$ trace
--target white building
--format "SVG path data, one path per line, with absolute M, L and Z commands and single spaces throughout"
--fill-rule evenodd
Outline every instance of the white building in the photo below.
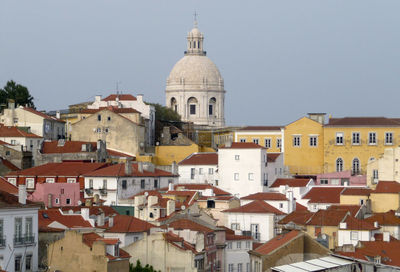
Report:
M 293 197 L 297 200 L 301 200 L 301 199 L 307 192 L 311 190 L 312 186 L 315 184 L 313 180 L 314 179 L 292 178 L 279 178 L 275 180 L 275 181 L 271 186 L 270 184 L 269 190 L 272 192 L 278 192 L 282 194 L 287 195 L 288 191 L 293 193 Z M 307 205 L 307 201 L 303 201 L 303 205 Z
M 43 141 L 42 137 L 32 133 L 29 131 L 25 131 L 16 127 L 12 126 L 8 126 L 0 125 L 0 140 L 9 144 L 13 146 L 15 150 L 22 151 L 20 150 L 29 151 L 36 153 L 41 148 L 41 144 Z
M 236 235 L 230 230 L 226 230 L 226 240 L 227 244 L 225 248 L 226 259 L 225 260 L 225 271 L 230 272 L 236 271 L 240 271 L 244 272 L 246 271 L 250 271 L 250 259 L 248 251 L 253 249 L 253 242 L 252 238 L 248 236 Z
M 227 223 L 226 227 L 230 228 L 233 230 L 242 232 L 242 235 L 248 236 L 252 236 L 254 240 L 265 242 L 273 238 L 276 234 L 275 229 L 275 224 L 278 220 L 277 216 L 285 215 L 284 213 L 275 208 L 263 201 L 257 200 L 245 205 L 235 208 L 230 209 L 223 211 L 226 215 L 227 219 L 226 221 Z
M 349 214 L 344 221 L 340 223 L 338 233 L 338 246 L 351 245 L 355 246 L 361 241 L 374 241 L 374 235 L 380 232 L 380 228 L 377 223 L 372 224 L 364 220 L 354 218 Z M 389 241 L 388 237 L 390 236 L 389 232 L 384 232 L 383 237 Z
M 183 160 L 178 164 L 179 183 L 191 183 L 200 184 L 205 183 L 215 185 L 218 181 L 218 153 L 193 153 Z
M 177 62 L 171 71 L 167 79 L 166 88 L 166 105 L 179 113 L 183 121 L 192 122 L 196 125 L 203 125 L 213 127 L 222 127 L 225 125 L 224 110 L 224 102 L 225 96 L 224 81 L 216 65 L 206 56 L 206 52 L 203 49 L 203 43 L 204 37 L 197 27 L 197 22 L 195 22 L 195 26 L 189 33 L 187 37 L 187 50 L 184 57 Z
M 283 155 L 283 153 L 268 153 L 267 156 L 267 182 L 269 187 L 276 179 L 281 178 L 286 178 L 290 177 L 289 173 L 287 169 L 284 164 Z
M 273 192 L 263 192 L 261 193 L 257 193 L 243 197 L 240 199 L 241 205 L 245 205 L 253 201 L 257 200 L 261 200 L 272 206 L 282 212 L 286 214 L 288 214 L 294 211 L 296 206 L 296 202 L 294 200 L 293 195 L 290 191 L 286 197 L 284 194 Z
M 97 109 L 111 106 L 119 108 L 132 108 L 140 112 L 142 117 L 145 118 L 146 132 L 146 137 L 145 137 L 147 146 L 154 145 L 155 137 L 155 110 L 154 106 L 147 104 L 143 101 L 143 95 L 139 93 L 136 97 L 132 95 L 128 94 L 116 93 L 118 94 L 112 94 L 103 99 L 102 99 L 101 95 L 97 95 L 92 105 L 88 105 L 88 109 Z
M 26 203 L 26 195 L 25 186 L 21 185 L 19 189 L 19 197 L 12 195 L 0 190 L 0 202 L 1 206 L 0 211 L 0 257 L 0 268 L 6 271 L 38 271 L 38 211 L 40 207 L 38 205 L 30 203 Z
M 253 143 L 240 143 L 234 142 L 224 147 L 220 147 L 218 151 L 218 163 L 219 179 L 218 186 L 222 189 L 236 196 L 241 197 L 255 193 L 266 191 L 268 190 L 267 177 L 267 156 L 265 148 Z
M 14 103 L 10 103 L 8 108 L 4 109 L 3 113 L 0 118 L 1 123 L 6 126 L 29 127 L 31 132 L 37 135 L 42 137 L 46 140 L 56 140 L 65 138 L 65 122 L 55 117 L 50 116 L 31 108 L 20 106 L 16 109 Z
M 100 199 L 105 201 L 103 205 L 130 205 L 125 200 L 137 194 L 142 191 L 149 190 L 154 190 L 167 187 L 171 183 L 177 183 L 178 176 L 166 171 L 155 168 L 153 164 L 144 164 L 140 162 L 135 164 L 129 163 L 122 163 L 99 169 L 85 175 L 85 198 L 98 195 Z

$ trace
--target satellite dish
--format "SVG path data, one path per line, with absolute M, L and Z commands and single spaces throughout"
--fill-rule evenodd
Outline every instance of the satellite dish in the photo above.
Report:
M 183 204 L 181 207 L 181 210 L 185 210 L 186 208 Z
M 326 234 L 322 234 L 322 239 L 326 240 L 327 237 Z

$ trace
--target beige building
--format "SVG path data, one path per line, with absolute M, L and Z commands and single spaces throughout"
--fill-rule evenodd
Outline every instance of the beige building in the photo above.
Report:
M 400 167 L 400 161 L 399 163 L 400 155 L 400 147 L 393 148 L 386 148 L 381 156 L 377 159 L 370 160 L 367 165 L 367 185 L 370 187 L 375 188 L 379 180 L 388 181 L 395 181 L 400 182 L 400 174 L 398 170 Z
M 129 272 L 129 261 L 130 255 L 125 251 L 119 248 L 119 240 L 104 238 L 95 233 L 88 233 L 84 234 L 73 231 L 66 231 L 64 238 L 49 244 L 47 251 L 48 256 L 48 263 L 49 271 L 73 271 L 90 272 L 94 271 L 99 272 Z
M 148 264 L 152 266 L 157 271 L 178 271 L 191 272 L 204 271 L 204 252 L 197 246 L 193 246 L 177 235 L 170 232 L 155 232 L 149 235 L 145 235 L 143 239 L 142 239 L 123 248 L 131 255 L 130 262 L 135 265 L 138 259 L 143 265 Z
M 135 156 L 140 153 L 144 152 L 144 141 L 145 129 L 140 120 L 140 116 L 137 112 L 117 113 L 107 108 L 98 111 L 79 121 L 71 125 L 70 137 L 72 141 L 80 141 L 95 142 L 99 140 L 106 142 L 107 149 L 115 151 L 123 152 L 127 154 Z

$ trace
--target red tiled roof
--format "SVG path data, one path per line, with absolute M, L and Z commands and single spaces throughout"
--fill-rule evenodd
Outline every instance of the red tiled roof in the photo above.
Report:
M 277 223 L 282 224 L 294 223 L 298 225 L 305 225 L 308 220 L 315 214 L 307 210 L 297 210 L 297 209 L 291 213 L 287 215 Z
M 395 127 L 400 126 L 400 122 L 399 122 L 392 118 L 380 117 L 345 117 L 343 118 L 330 118 L 329 123 L 325 126 L 376 126 Z
M 341 228 L 339 229 L 354 230 L 376 230 L 380 228 L 378 227 L 374 227 L 374 226 L 373 222 L 372 224 L 365 220 L 363 220 L 357 219 L 351 216 L 347 216 L 346 220 L 344 221 L 346 224 L 346 228 Z
M 235 208 L 228 209 L 221 212 L 238 213 L 272 213 L 278 215 L 283 215 L 284 213 L 262 200 L 255 200 L 245 205 Z
M 339 226 L 340 223 L 344 220 L 347 215 L 349 215 L 349 212 L 345 210 L 329 210 L 331 211 L 325 210 L 319 210 L 307 221 L 306 225 L 321 226 Z
M 17 195 L 18 195 L 18 188 L 7 181 L 2 177 L 0 177 L 0 191 L 4 191 L 10 194 Z
M 267 162 L 271 163 L 275 162 L 277 158 L 282 154 L 280 153 L 268 153 L 267 156 Z
M 379 256 L 381 257 L 381 263 L 387 265 L 396 266 L 400 266 L 400 256 L 399 251 L 400 245 L 400 241 L 395 241 L 386 242 L 382 241 L 370 241 L 366 242 L 362 241 L 359 242 L 362 247 L 355 248 L 355 252 L 336 252 L 337 254 L 362 260 L 366 261 L 370 261 L 374 259 L 374 257 Z
M 86 233 L 82 235 L 82 242 L 86 244 L 87 246 L 92 247 L 93 243 L 98 241 L 102 242 L 107 245 L 114 245 L 118 243 L 119 243 L 119 239 L 107 238 L 102 237 L 99 235 L 95 233 Z M 106 257 L 111 260 L 120 259 L 127 259 L 131 257 L 127 252 L 121 249 L 119 249 L 119 254 L 118 256 L 114 256 L 107 253 L 106 252 Z
M 100 163 L 78 162 L 63 162 L 59 163 L 50 163 L 43 165 L 34 167 L 27 169 L 12 172 L 6 175 L 6 177 L 21 176 L 79 176 L 90 172 L 105 166 L 108 164 L 104 163 Z
M 299 236 L 299 235 L 303 233 L 297 230 L 293 230 L 288 233 L 282 234 L 281 234 L 272 239 L 260 246 L 255 249 L 254 251 L 260 254 L 265 255 L 266 255 L 279 248 L 291 241 Z
M 16 171 L 21 169 L 19 168 L 9 161 L 5 159 L 0 157 L 0 162 L 7 168 L 11 171 Z
M 75 213 L 80 214 L 82 208 L 86 208 L 89 209 L 89 214 L 92 215 L 98 215 L 102 213 L 106 216 L 117 214 L 117 213 L 112 207 L 108 206 L 88 206 L 90 207 L 84 206 L 66 206 L 58 208 L 60 209 L 65 213 L 66 213 L 72 210 Z
M 80 215 L 65 215 L 61 213 L 58 209 L 48 209 L 46 210 L 39 210 L 38 218 L 39 224 L 39 228 L 42 227 L 48 227 L 48 225 L 54 222 L 57 222 L 65 226 L 70 229 L 77 228 L 93 228 L 93 226 Z
M 342 191 L 341 195 L 356 195 L 365 196 L 369 196 L 372 191 L 371 189 L 367 188 L 345 188 L 344 191 Z
M 37 115 L 45 119 L 50 120 L 56 121 L 60 122 L 65 123 L 64 121 L 52 116 L 50 116 L 42 112 L 36 110 L 32 108 L 27 107 L 23 107 L 23 109 L 27 111 Z
M 269 187 L 274 188 L 276 188 L 282 185 L 286 185 L 290 187 L 305 187 L 310 181 L 310 179 L 294 178 L 279 178 L 275 180 L 275 182 Z
M 327 208 L 327 210 L 344 210 L 350 212 L 350 214 L 354 217 L 356 217 L 361 208 L 361 205 L 345 205 L 342 204 L 338 205 L 332 205 Z
M 121 101 L 136 101 L 137 99 L 133 95 L 129 94 L 112 94 L 108 96 L 105 98 L 101 100 L 104 101 L 115 101 L 117 97 Z
M 189 250 L 193 252 L 193 253 L 197 253 L 197 252 L 194 246 L 187 242 L 182 238 L 175 234 L 171 232 L 166 232 L 168 233 L 163 233 L 164 239 L 172 245 L 179 248 L 183 250 Z
M 308 210 L 308 208 L 300 204 L 301 203 L 296 202 L 296 211 L 304 211 Z
M 97 150 L 97 146 L 95 142 L 74 141 L 67 141 L 62 145 L 58 146 L 58 141 L 44 141 L 43 144 L 42 148 L 42 152 L 43 154 L 64 153 L 76 153 L 85 152 L 83 151 L 82 150 L 82 145 L 86 145 L 90 143 L 92 152 L 96 151 Z M 88 149 L 87 152 L 89 152 Z
M 0 137 L 18 137 L 37 138 L 43 138 L 35 134 L 26 132 L 23 130 L 13 126 L 8 126 L 0 125 Z
M 230 147 L 228 147 L 222 146 L 218 148 L 223 149 L 228 148 L 235 149 L 264 149 L 266 148 L 252 142 L 233 142 Z
M 177 184 L 173 186 L 175 190 L 182 190 L 180 189 L 189 190 L 200 191 L 208 189 L 212 189 L 214 194 L 217 196 L 230 195 L 232 195 L 230 193 L 219 188 L 210 184 Z
M 136 163 L 132 163 L 132 174 L 128 175 L 125 172 L 125 163 L 119 163 L 121 164 L 116 164 L 96 170 L 92 172 L 88 173 L 87 173 L 83 176 L 94 177 L 102 177 L 109 176 L 113 177 L 117 176 L 122 177 L 126 176 L 135 177 L 173 177 L 177 175 L 175 175 L 169 172 L 155 168 L 153 172 L 142 169 L 144 170 L 141 172 L 138 171 L 138 164 Z
M 205 226 L 195 222 L 188 219 L 179 219 L 177 220 L 172 222 L 168 224 L 168 227 L 177 230 L 182 230 L 187 229 L 200 232 L 209 233 L 213 232 L 213 230 Z
M 340 194 L 344 189 L 344 187 L 313 187 L 304 197 L 303 195 L 303 199 L 309 199 L 309 203 L 335 203 L 339 204 L 340 202 Z
M 109 149 L 107 149 L 107 152 L 109 156 L 118 157 L 124 157 L 131 158 L 135 158 L 135 156 L 121 152 Z
M 394 194 L 400 193 L 400 183 L 399 183 L 395 181 L 379 181 L 374 191 L 370 192 L 373 193 L 396 193 Z
M 377 222 L 380 224 L 378 225 L 389 226 L 400 226 L 400 218 L 395 215 L 395 211 L 391 210 L 390 211 L 383 213 L 376 213 L 372 215 L 372 216 L 365 219 L 367 221 L 371 223 Z
M 179 165 L 218 165 L 218 153 L 193 153 L 179 163 Z
M 81 109 L 80 113 L 87 114 L 93 114 L 103 110 L 106 109 L 118 114 L 129 113 L 140 113 L 140 112 L 132 108 L 121 108 L 109 106 L 110 107 L 101 107 L 97 109 Z
M 262 200 L 267 201 L 265 200 L 282 201 L 286 201 L 288 200 L 285 195 L 281 194 L 282 193 L 268 192 L 258 192 L 260 193 L 255 193 L 241 198 L 241 200 Z
M 201 197 L 200 198 L 196 200 L 199 201 L 205 201 L 209 200 L 220 201 L 227 201 L 235 199 L 235 197 L 233 196 L 203 196 Z
M 149 230 L 150 228 L 154 227 L 154 225 L 147 222 L 134 217 L 135 216 L 121 215 L 116 215 L 113 220 L 114 220 L 113 226 L 111 227 L 108 226 L 108 222 L 105 226 L 106 229 L 105 232 L 116 233 L 130 233 L 145 232 Z
M 26 205 L 19 203 L 19 199 L 18 196 L 15 195 L 7 192 L 7 191 L 0 190 L 0 208 L 14 208 L 33 207 L 39 207 L 39 204 L 33 202 L 28 200 L 26 200 Z
M 262 130 L 260 131 L 266 130 L 270 131 L 271 130 L 276 130 L 280 131 L 282 127 L 278 126 L 246 126 L 248 127 L 244 127 L 238 130 L 241 131 L 258 131 Z

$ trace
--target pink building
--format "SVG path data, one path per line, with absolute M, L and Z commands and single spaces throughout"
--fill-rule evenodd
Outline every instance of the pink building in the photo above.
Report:
M 37 183 L 36 186 L 36 190 L 30 195 L 28 197 L 29 200 L 37 202 L 43 202 L 46 208 L 56 207 L 75 206 L 79 206 L 80 196 L 80 183 Z
M 352 175 L 350 170 L 346 171 L 321 174 L 317 175 L 316 185 L 340 186 L 365 186 L 367 185 L 366 180 L 366 175 Z

